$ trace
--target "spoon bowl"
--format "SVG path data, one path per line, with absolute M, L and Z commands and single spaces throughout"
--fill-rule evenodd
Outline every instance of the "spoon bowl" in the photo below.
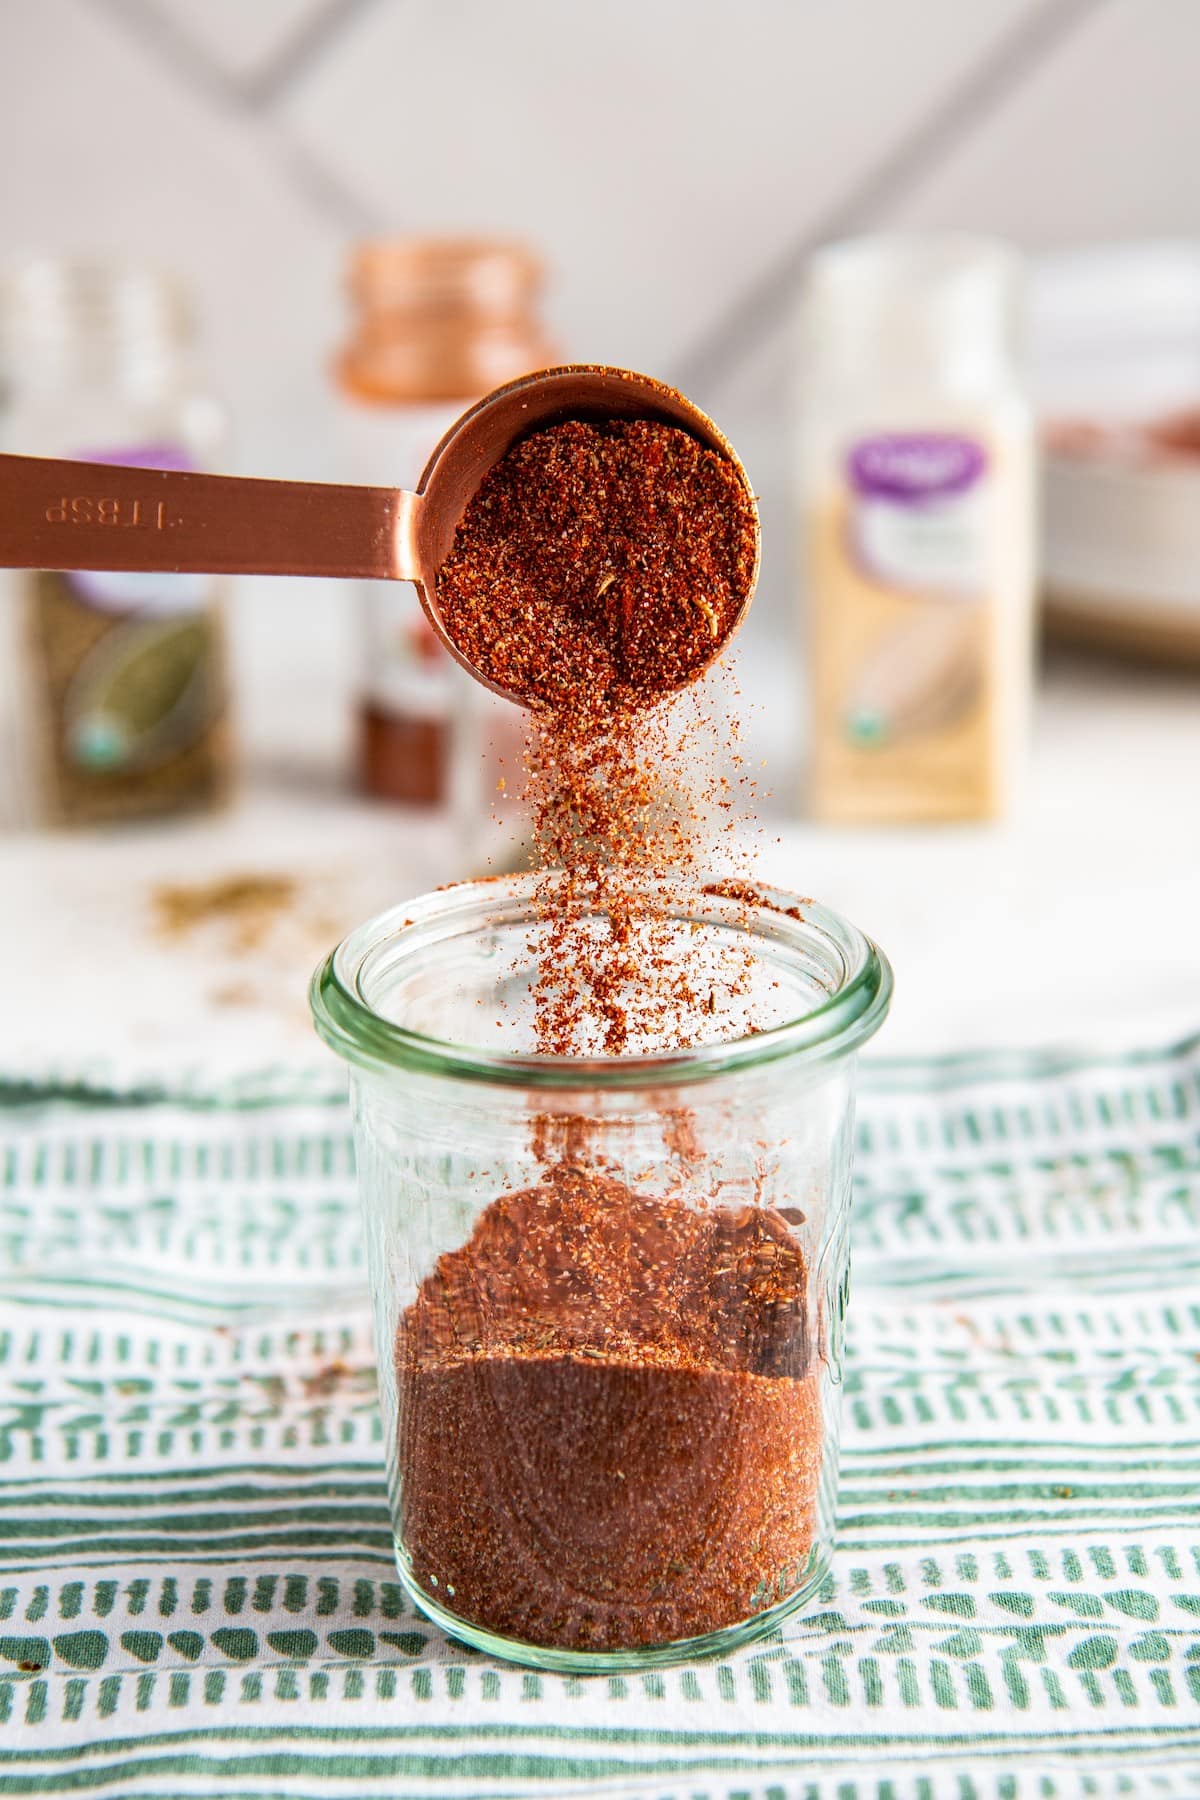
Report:
M 744 489 L 754 518 L 754 556 L 732 627 L 714 644 L 711 662 L 741 625 L 753 595 L 761 555 L 757 510 L 747 476 L 733 449 L 711 420 L 679 392 L 647 376 L 607 366 L 565 365 L 522 377 L 486 395 L 451 426 L 433 452 L 417 490 L 253 479 L 0 454 L 0 567 L 66 570 L 153 570 L 411 580 L 433 629 L 452 656 L 485 686 L 522 705 L 522 698 L 485 677 L 451 640 L 438 609 L 437 580 L 468 505 L 491 469 L 524 435 L 569 420 L 640 419 L 679 427 L 730 463 Z

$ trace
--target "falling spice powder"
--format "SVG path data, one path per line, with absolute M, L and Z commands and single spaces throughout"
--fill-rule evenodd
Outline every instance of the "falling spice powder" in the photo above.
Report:
M 543 871 L 536 1026 L 539 1048 L 547 1054 L 628 1053 L 653 1042 L 682 1041 L 678 971 L 653 894 L 697 884 L 705 854 L 700 808 L 686 786 L 698 734 L 677 691 L 697 679 L 727 642 L 749 601 L 757 560 L 757 513 L 739 466 L 676 427 L 646 420 L 569 422 L 529 433 L 492 468 L 468 506 L 438 580 L 438 606 L 448 634 L 480 674 L 529 702 L 527 799 L 532 813 L 535 866 Z

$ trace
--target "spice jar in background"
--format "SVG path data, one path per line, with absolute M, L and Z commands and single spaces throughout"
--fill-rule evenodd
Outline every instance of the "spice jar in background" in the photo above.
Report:
M 554 941 L 537 876 L 449 887 L 367 923 L 340 946 L 313 980 L 317 1030 L 350 1063 L 357 1159 L 375 1307 L 381 1395 L 397 1566 L 411 1599 L 459 1640 L 518 1661 L 570 1670 L 636 1667 L 737 1647 L 812 1598 L 830 1562 L 836 1477 L 856 1053 L 883 1021 L 892 988 L 889 965 L 863 935 L 820 907 L 774 892 L 709 896 L 676 916 L 678 942 L 657 948 L 672 973 L 725 996 L 708 1041 L 655 1054 L 537 1056 L 536 972 Z
M 499 241 L 417 238 L 369 240 L 354 251 L 348 283 L 355 310 L 351 337 L 336 360 L 336 377 L 342 398 L 348 477 L 361 482 L 415 488 L 433 449 L 447 428 L 486 391 L 555 360 L 536 311 L 543 274 L 539 262 L 521 245 Z M 494 806 L 519 788 L 521 725 L 518 713 L 463 675 L 433 633 L 410 583 L 363 583 L 363 647 L 359 736 L 359 776 L 367 792 L 417 807 L 453 807 L 464 827 L 466 853 L 476 855 Z M 500 791 L 501 756 L 509 773 Z
M 204 808 L 225 797 L 231 770 L 222 579 L 174 573 L 32 573 L 11 579 L 18 605 L 5 608 L 13 652 L 8 661 L 18 737 L 16 816 L 73 825 L 110 823 Z M 196 371 L 190 311 L 178 283 L 157 269 L 86 260 L 35 257 L 0 270 L 0 443 L 14 451 L 164 469 L 212 469 L 219 466 L 225 437 L 225 414 Z M 99 496 L 63 495 L 63 508 L 85 509 L 117 534 L 145 524 Z
M 1018 358 L 1020 269 L 1014 252 L 984 239 L 935 238 L 867 239 L 832 245 L 814 257 L 804 294 L 800 503 L 811 708 L 810 801 L 819 818 L 859 822 L 980 818 L 1008 809 L 1022 765 L 1030 691 L 1035 505 L 1034 427 Z

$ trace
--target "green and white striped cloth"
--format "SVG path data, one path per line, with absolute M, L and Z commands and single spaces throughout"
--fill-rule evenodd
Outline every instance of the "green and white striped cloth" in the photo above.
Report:
M 271 1796 L 624 1796 L 626 1800 L 1058 1800 L 1081 1795 L 1200 1795 L 1200 1043 L 1121 1059 L 874 1065 L 860 1104 L 855 1256 L 837 1564 L 815 1607 L 776 1637 L 730 1660 L 637 1676 L 571 1679 L 504 1668 L 449 1642 L 405 1604 L 392 1569 L 348 1117 L 339 1094 L 275 1080 L 236 1094 L 0 1090 L 3 1312 L 0 1333 L 0 1794 Z

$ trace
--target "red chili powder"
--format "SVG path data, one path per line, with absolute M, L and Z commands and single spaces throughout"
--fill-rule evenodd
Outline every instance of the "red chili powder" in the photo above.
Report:
M 533 432 L 518 443 L 491 469 L 469 503 L 437 580 L 437 603 L 448 636 L 482 675 L 529 703 L 578 715 L 583 708 L 625 709 L 689 683 L 711 661 L 735 627 L 748 596 L 757 545 L 756 511 L 736 465 L 679 428 L 647 420 L 571 421 Z
M 537 1186 L 490 1201 L 464 1245 L 442 1256 L 401 1318 L 396 1344 L 402 1541 L 417 1585 L 457 1616 L 507 1638 L 598 1651 L 674 1641 L 733 1625 L 787 1598 L 805 1578 L 814 1537 L 823 1436 L 804 1256 L 780 1211 L 706 1204 L 695 1188 L 705 1164 L 689 1113 L 663 1105 L 662 1128 L 683 1181 L 672 1197 L 641 1195 L 596 1165 L 594 1121 L 578 1115 L 531 1117 L 532 1146 L 546 1173 Z M 482 674 L 529 701 L 528 772 L 539 888 L 531 947 L 537 1042 L 543 1052 L 570 1056 L 683 1046 L 713 1013 L 746 983 L 751 960 L 742 934 L 732 934 L 715 971 L 711 936 L 703 958 L 681 953 L 680 930 L 712 872 L 707 817 L 729 818 L 728 781 L 710 764 L 707 797 L 697 794 L 701 707 L 674 696 L 729 638 L 747 600 L 758 536 L 754 510 L 736 466 L 672 427 L 640 421 L 562 425 L 528 435 L 491 470 L 465 513 L 437 589 L 448 634 Z
M 650 894 L 691 880 L 701 863 L 700 815 L 694 793 L 695 744 L 678 740 L 683 713 L 670 696 L 701 673 L 728 639 L 747 602 L 758 545 L 755 508 L 737 465 L 680 429 L 649 420 L 590 423 L 571 421 L 528 434 L 491 469 L 467 508 L 438 581 L 438 605 L 448 634 L 482 674 L 529 701 L 527 796 L 534 819 L 534 866 L 553 874 L 540 888 L 536 1025 L 538 1045 L 546 1054 L 621 1053 L 671 1038 L 686 984 Z
M 602 1172 L 559 1165 L 532 1189 L 494 1199 L 461 1249 L 442 1256 L 402 1318 L 397 1340 L 402 1538 L 417 1584 L 457 1615 L 504 1637 L 577 1649 L 628 1648 L 673 1641 L 730 1626 L 786 1598 L 805 1577 L 814 1536 L 822 1438 L 819 1392 L 809 1335 L 805 1260 L 781 1215 L 763 1207 L 701 1209 L 684 1198 L 645 1198 Z

